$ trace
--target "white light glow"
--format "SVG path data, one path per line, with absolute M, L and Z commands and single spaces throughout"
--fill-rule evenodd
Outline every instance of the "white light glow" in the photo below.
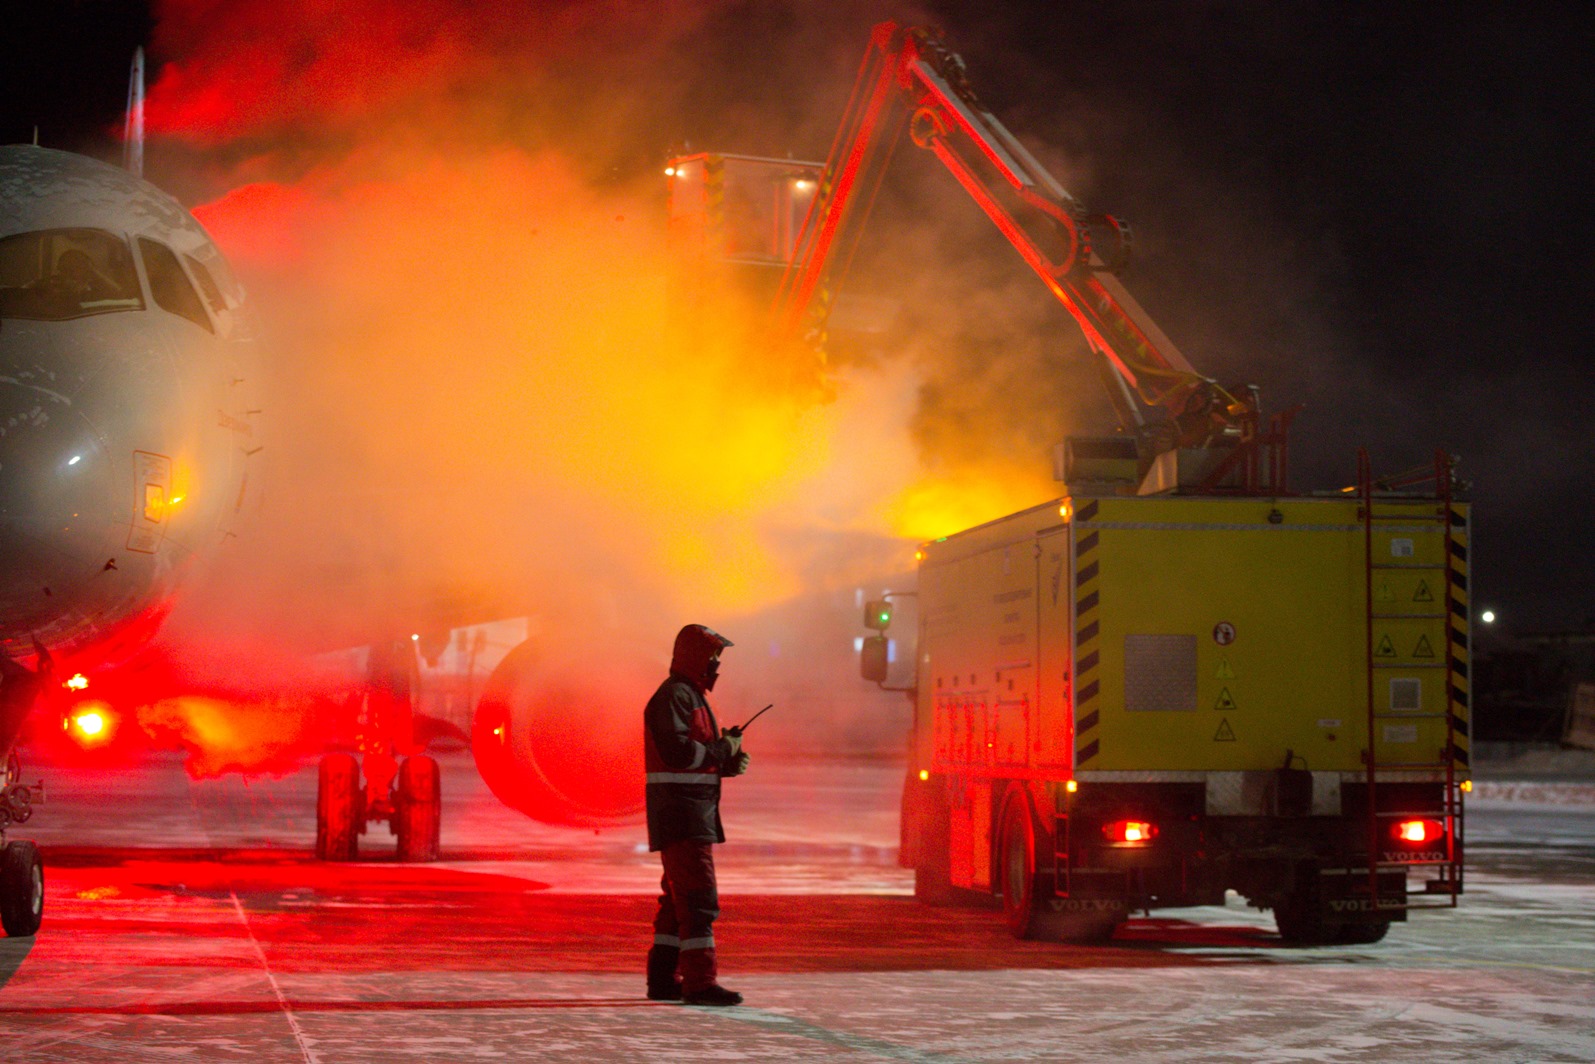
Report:
M 67 464 L 70 466 L 78 464 L 81 460 L 81 455 L 74 455 L 68 460 Z
M 1481 621 L 1486 624 L 1493 624 L 1496 619 L 1496 614 L 1491 610 L 1484 610 L 1480 616 Z

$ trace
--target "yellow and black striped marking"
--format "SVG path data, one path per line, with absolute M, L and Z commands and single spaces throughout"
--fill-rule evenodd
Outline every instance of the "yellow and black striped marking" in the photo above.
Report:
M 1100 533 L 1088 527 L 1099 509 L 1095 500 L 1083 504 L 1075 514 L 1074 559 L 1075 630 L 1074 707 L 1076 716 L 1075 765 L 1082 768 L 1099 754 L 1099 742 L 1095 733 L 1100 720 L 1099 710 L 1100 682 L 1099 562 L 1097 551 Z
M 712 246 L 718 251 L 723 249 L 724 238 L 725 201 L 724 158 L 715 154 L 706 154 L 704 158 L 704 202 L 706 230 L 711 236 Z
M 1449 646 L 1448 663 L 1448 706 L 1450 730 L 1452 737 L 1450 756 L 1459 767 L 1469 765 L 1469 607 L 1468 584 L 1468 535 L 1467 516 L 1453 504 L 1447 516 L 1447 585 Z

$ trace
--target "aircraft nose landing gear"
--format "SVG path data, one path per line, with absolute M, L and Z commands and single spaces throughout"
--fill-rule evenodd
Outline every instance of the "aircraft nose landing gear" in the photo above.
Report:
M 10 937 L 31 936 L 37 932 L 42 922 L 44 890 L 43 865 L 37 848 L 33 842 L 19 840 L 7 843 L 0 852 L 0 925 Z
M 320 763 L 318 782 L 316 857 L 325 861 L 348 861 L 356 859 L 359 837 L 371 822 L 386 822 L 397 839 L 397 859 L 407 862 L 426 862 L 438 859 L 440 827 L 440 776 L 436 760 L 426 755 L 412 755 L 399 764 L 396 772 L 389 766 L 367 763 L 366 776 L 376 787 L 361 787 L 361 765 L 352 754 L 338 753 L 325 756 Z M 391 786 L 382 786 L 381 775 L 391 780 Z
M 434 862 L 439 856 L 440 792 L 438 763 L 432 757 L 415 752 L 399 762 L 395 752 L 418 749 L 414 741 L 415 703 L 418 681 L 415 639 L 399 638 L 373 644 L 368 655 L 366 684 L 355 705 L 349 732 L 342 740 L 362 754 L 332 753 L 321 758 L 318 783 L 316 857 L 324 861 L 356 860 L 359 838 L 371 822 L 386 822 L 397 841 L 397 858 L 405 862 Z
M 44 879 L 42 861 L 36 845 L 30 841 L 20 840 L 5 842 L 5 830 L 10 824 L 26 822 L 32 816 L 34 802 L 43 801 L 42 784 L 31 786 L 20 783 L 21 765 L 15 751 L 8 756 L 0 786 L 0 876 L 0 925 L 9 937 L 31 936 L 37 932 L 42 922 L 44 890 Z

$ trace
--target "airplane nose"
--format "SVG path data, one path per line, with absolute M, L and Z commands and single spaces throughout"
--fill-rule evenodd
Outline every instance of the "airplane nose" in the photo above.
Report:
M 116 499 L 111 491 L 109 462 L 92 426 L 67 398 L 30 385 L 0 378 L 0 621 L 9 636 L 17 624 L 36 624 L 38 615 L 49 613 L 51 599 L 70 592 L 104 564 Z

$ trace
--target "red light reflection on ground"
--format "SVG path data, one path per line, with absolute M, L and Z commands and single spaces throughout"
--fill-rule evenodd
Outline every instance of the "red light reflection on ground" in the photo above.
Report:
M 638 972 L 650 933 L 654 899 L 644 895 L 554 894 L 543 883 L 507 874 L 388 863 L 327 864 L 277 851 L 59 849 L 50 850 L 49 931 L 38 938 L 28 964 L 82 964 L 106 950 L 146 965 L 258 968 L 259 958 L 247 941 L 254 938 L 272 970 L 283 973 L 378 973 L 387 971 Z M 1258 928 L 1185 926 L 1181 921 L 1132 922 L 1110 946 L 1082 947 L 1013 940 L 996 912 L 927 907 L 902 896 L 839 895 L 743 895 L 725 897 L 717 937 L 727 970 L 754 972 L 1136 968 L 1226 963 L 1223 958 L 1183 955 L 1162 946 L 1267 946 L 1273 937 Z

